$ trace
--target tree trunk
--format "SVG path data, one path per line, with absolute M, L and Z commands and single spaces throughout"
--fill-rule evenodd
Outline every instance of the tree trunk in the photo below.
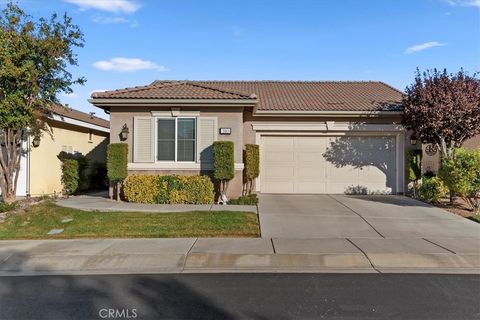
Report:
M 116 183 L 116 200 L 119 201 L 120 201 L 120 193 L 121 183 L 122 182 L 118 181 Z

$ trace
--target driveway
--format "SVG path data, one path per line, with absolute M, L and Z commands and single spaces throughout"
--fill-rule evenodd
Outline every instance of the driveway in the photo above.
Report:
M 262 238 L 290 238 L 294 239 L 323 238 L 455 238 L 480 239 L 480 228 L 479 224 L 416 200 L 402 196 L 371 195 L 367 196 L 325 195 L 274 195 L 260 194 L 259 210 Z

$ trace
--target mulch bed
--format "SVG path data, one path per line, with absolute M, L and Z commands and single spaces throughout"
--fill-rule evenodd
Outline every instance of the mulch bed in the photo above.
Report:
M 461 198 L 457 198 L 454 204 L 453 205 L 451 204 L 449 199 L 447 198 L 443 198 L 440 203 L 436 204 L 436 206 L 455 214 L 466 218 L 472 216 L 473 214 L 472 210 L 471 210 L 466 202 Z

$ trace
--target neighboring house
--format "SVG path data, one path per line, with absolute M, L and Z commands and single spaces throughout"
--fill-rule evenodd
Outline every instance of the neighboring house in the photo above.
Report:
M 106 162 L 106 147 L 108 143 L 109 131 L 109 121 L 64 106 L 57 106 L 45 115 L 45 121 L 49 132 L 44 132 L 36 148 L 33 137 L 29 137 L 25 147 L 27 151 L 21 162 L 21 171 L 17 187 L 17 195 L 22 196 L 28 195 L 35 196 L 61 194 L 63 190 L 61 179 L 61 162 L 58 157 L 61 152 L 74 153 L 80 153 L 86 156 L 92 161 Z
M 93 93 L 90 102 L 110 114 L 110 142 L 124 142 L 129 145 L 128 166 L 129 173 L 152 174 L 189 174 L 209 173 L 212 169 L 212 143 L 217 140 L 232 140 L 235 145 L 235 177 L 229 185 L 229 197 L 241 195 L 243 182 L 243 163 L 242 154 L 245 144 L 258 144 L 260 148 L 260 175 L 255 184 L 257 193 L 403 193 L 405 189 L 404 149 L 410 148 L 409 138 L 400 124 L 402 111 L 402 92 L 382 82 L 362 82 L 356 81 L 338 82 L 266 81 L 155 81 L 149 85 L 104 92 Z M 125 140 L 120 139 L 122 129 L 130 132 Z
M 423 153 L 422 162 L 422 170 L 425 174 L 425 172 L 431 172 L 437 175 L 440 165 L 440 151 L 438 150 L 430 144 L 426 144 L 422 146 Z M 463 147 L 470 149 L 480 148 L 480 135 L 479 135 L 467 140 L 463 143 Z

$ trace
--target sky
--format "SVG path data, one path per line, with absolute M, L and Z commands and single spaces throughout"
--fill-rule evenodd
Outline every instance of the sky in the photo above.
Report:
M 85 86 L 75 86 L 73 95 L 59 94 L 60 102 L 86 112 L 96 112 L 97 116 L 109 118 L 103 111 L 91 105 L 87 100 L 92 92 L 149 84 L 156 79 L 191 80 L 367 80 L 383 81 L 403 91 L 413 80 L 416 69 L 437 68 L 455 72 L 462 68 L 470 73 L 480 72 L 480 0 L 231 0 L 17 0 L 18 4 L 31 15 L 38 17 L 67 12 L 84 33 L 85 47 L 74 50 L 78 54 L 79 66 L 69 69 L 73 74 L 87 78 Z M 6 0 L 0 0 L 0 7 L 5 6 Z

